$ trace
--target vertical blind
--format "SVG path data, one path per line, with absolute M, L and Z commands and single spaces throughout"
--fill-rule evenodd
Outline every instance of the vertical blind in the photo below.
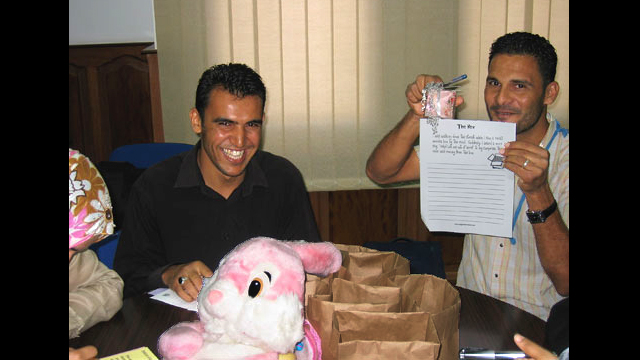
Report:
M 365 175 L 365 161 L 377 143 L 400 119 L 408 110 L 404 95 L 405 87 L 420 73 L 438 74 L 445 80 L 465 72 L 470 76 L 462 89 L 467 104 L 459 112 L 459 118 L 480 119 L 486 118 L 482 96 L 489 46 L 496 37 L 510 31 L 527 30 L 549 37 L 561 57 L 566 56 L 566 67 L 558 75 L 566 73 L 566 84 L 560 83 L 566 99 L 566 105 L 558 116 L 568 127 L 568 1 L 493 1 L 481 0 L 209 0 L 187 1 L 154 0 L 165 140 L 193 143 L 198 139 L 191 131 L 187 114 L 194 103 L 197 80 L 206 68 L 218 63 L 241 62 L 255 69 L 262 77 L 267 88 L 266 119 L 263 136 L 263 149 L 290 159 L 302 172 L 309 191 L 377 188 Z

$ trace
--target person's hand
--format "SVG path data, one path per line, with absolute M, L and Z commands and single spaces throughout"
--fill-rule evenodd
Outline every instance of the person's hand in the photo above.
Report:
M 504 167 L 510 170 L 519 177 L 518 185 L 524 193 L 536 192 L 542 190 L 547 184 L 547 179 L 549 163 L 549 152 L 545 149 L 536 145 L 521 141 L 515 141 L 505 144 L 504 148 L 500 150 L 500 154 L 505 156 L 504 162 Z
M 514 340 L 515 344 L 528 356 L 526 359 L 537 360 L 556 360 L 559 358 L 553 354 L 539 345 L 532 341 L 519 334 L 514 334 Z
M 434 82 L 443 82 L 440 76 L 434 75 L 430 75 L 422 74 L 417 76 L 415 81 L 407 86 L 405 93 L 408 104 L 414 114 L 419 117 L 424 117 L 424 112 L 422 109 L 422 91 L 427 83 Z M 464 101 L 463 96 L 457 96 L 455 106 L 460 106 Z
M 202 277 L 209 277 L 213 275 L 213 271 L 201 261 L 197 260 L 192 262 L 184 264 L 170 266 L 163 272 L 162 277 L 163 282 L 183 299 L 188 302 L 195 301 L 202 286 Z M 180 277 L 186 277 L 187 279 L 180 285 Z
M 98 353 L 97 348 L 91 345 L 90 345 L 77 349 L 69 347 L 69 360 L 95 360 Z

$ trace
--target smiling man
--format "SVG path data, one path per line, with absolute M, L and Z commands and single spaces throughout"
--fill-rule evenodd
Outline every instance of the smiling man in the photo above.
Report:
M 264 114 L 263 109 L 263 100 L 257 95 L 245 96 L 241 98 L 222 88 L 213 88 L 210 93 L 208 107 L 199 111 L 196 107 L 190 111 L 191 126 L 195 133 L 201 137 L 201 150 L 198 154 L 198 164 L 200 168 L 206 185 L 215 190 L 226 199 L 233 192 L 244 180 L 247 166 L 258 150 L 260 144 Z M 199 115 L 204 113 L 204 118 Z
M 505 34 L 492 44 L 484 93 L 486 107 L 491 121 L 516 123 L 516 141 L 508 143 L 500 151 L 505 157 L 504 166 L 515 174 L 514 237 L 510 239 L 472 234 L 466 234 L 461 262 L 456 285 L 490 295 L 517 306 L 546 320 L 552 306 L 569 294 L 569 135 L 546 109 L 554 102 L 559 92 L 559 84 L 554 81 L 558 57 L 552 45 L 543 37 L 523 32 Z M 418 152 L 414 145 L 419 135 L 419 119 L 423 117 L 421 106 L 422 90 L 428 82 L 443 82 L 439 76 L 420 75 L 407 88 L 405 94 L 410 109 L 401 121 L 382 139 L 367 161 L 366 174 L 375 182 L 384 184 L 420 179 L 420 170 Z M 463 101 L 459 96 L 456 105 L 461 105 Z
M 211 67 L 202 74 L 197 87 L 195 107 L 189 111 L 191 128 L 201 138 L 193 149 L 166 160 L 146 170 L 133 185 L 128 202 L 129 206 L 114 261 L 114 268 L 125 281 L 124 297 L 163 287 L 169 287 L 186 301 L 194 301 L 202 285 L 202 278 L 211 276 L 221 258 L 241 242 L 255 236 L 265 236 L 285 240 L 320 241 L 319 235 L 302 176 L 296 167 L 286 159 L 260 150 L 266 95 L 265 87 L 259 75 L 244 64 L 223 64 Z

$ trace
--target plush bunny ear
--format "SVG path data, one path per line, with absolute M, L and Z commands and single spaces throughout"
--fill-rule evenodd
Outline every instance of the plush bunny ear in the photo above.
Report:
M 321 276 L 326 276 L 339 270 L 342 263 L 342 258 L 341 253 L 331 242 L 317 242 L 315 243 L 303 241 L 294 241 L 287 244 L 296 251 L 302 260 L 303 265 L 305 272 Z

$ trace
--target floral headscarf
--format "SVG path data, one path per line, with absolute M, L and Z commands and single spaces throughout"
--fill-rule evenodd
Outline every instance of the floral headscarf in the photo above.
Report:
M 76 150 L 69 149 L 69 249 L 90 240 L 98 242 L 114 232 L 114 224 L 110 196 L 104 180 L 95 166 L 88 158 Z

